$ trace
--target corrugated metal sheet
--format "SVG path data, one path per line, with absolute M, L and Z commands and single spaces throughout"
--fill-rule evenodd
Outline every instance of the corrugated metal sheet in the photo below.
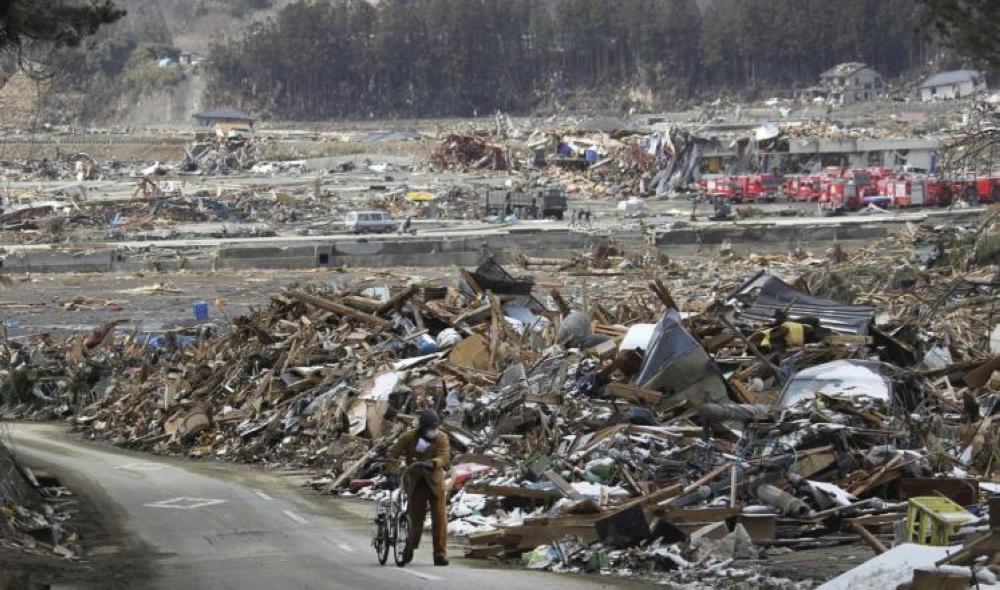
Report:
M 850 305 L 810 295 L 796 289 L 776 276 L 763 271 L 749 280 L 734 293 L 732 297 L 750 306 L 739 314 L 742 319 L 764 322 L 773 321 L 777 310 L 787 310 L 789 320 L 808 316 L 818 318 L 822 326 L 841 333 L 866 335 L 876 312 L 874 307 Z

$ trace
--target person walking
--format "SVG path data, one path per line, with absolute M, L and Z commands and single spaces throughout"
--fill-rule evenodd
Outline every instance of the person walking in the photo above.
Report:
M 445 484 L 445 474 L 450 464 L 450 448 L 448 436 L 440 430 L 440 419 L 434 410 L 427 409 L 420 413 L 417 428 L 404 432 L 388 451 L 390 460 L 384 469 L 388 478 L 396 478 L 395 483 L 401 484 L 408 497 L 408 512 L 410 519 L 411 539 L 404 560 L 408 562 L 412 559 L 412 552 L 419 547 L 428 508 L 431 512 L 433 547 L 433 561 L 435 566 L 447 566 L 447 504 L 448 496 Z M 401 460 L 405 460 L 407 466 L 416 466 L 416 469 L 406 469 L 402 482 L 398 481 Z

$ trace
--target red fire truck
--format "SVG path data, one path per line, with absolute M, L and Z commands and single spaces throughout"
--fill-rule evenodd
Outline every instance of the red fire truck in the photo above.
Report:
M 822 187 L 823 175 L 799 175 L 790 177 L 786 179 L 783 187 L 786 198 L 793 201 L 818 201 L 822 191 Z
M 878 184 L 878 204 L 887 207 L 940 206 L 950 205 L 953 199 L 954 189 L 951 183 L 934 176 L 898 174 L 896 176 L 882 179 Z
M 704 190 L 710 198 L 721 197 L 729 201 L 739 203 L 745 201 L 774 201 L 780 191 L 781 182 L 774 174 L 760 173 L 761 174 L 726 176 L 721 176 L 705 179 Z
M 827 214 L 831 214 L 860 209 L 863 203 L 864 184 L 859 184 L 855 179 L 839 178 L 834 178 L 823 181 L 820 199 L 820 206 L 822 211 Z
M 952 188 L 955 198 L 960 198 L 971 204 L 987 203 L 1000 200 L 1000 173 L 989 173 L 971 174 L 957 176 L 952 182 Z

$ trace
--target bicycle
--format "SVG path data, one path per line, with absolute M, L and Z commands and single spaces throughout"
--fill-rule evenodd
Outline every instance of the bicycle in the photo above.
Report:
M 407 510 L 407 497 L 401 486 L 390 492 L 389 497 L 378 500 L 376 505 L 375 532 L 372 542 L 380 565 L 385 565 L 388 560 L 389 548 L 392 547 L 394 561 L 398 567 L 404 567 L 412 558 L 414 548 L 410 547 L 411 541 L 411 525 Z

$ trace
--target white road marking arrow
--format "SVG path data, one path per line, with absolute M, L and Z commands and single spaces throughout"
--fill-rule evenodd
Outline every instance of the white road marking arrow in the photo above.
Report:
M 168 500 L 145 504 L 143 506 L 158 508 L 163 508 L 185 510 L 190 510 L 225 503 L 227 500 L 219 499 L 193 498 L 181 497 Z

